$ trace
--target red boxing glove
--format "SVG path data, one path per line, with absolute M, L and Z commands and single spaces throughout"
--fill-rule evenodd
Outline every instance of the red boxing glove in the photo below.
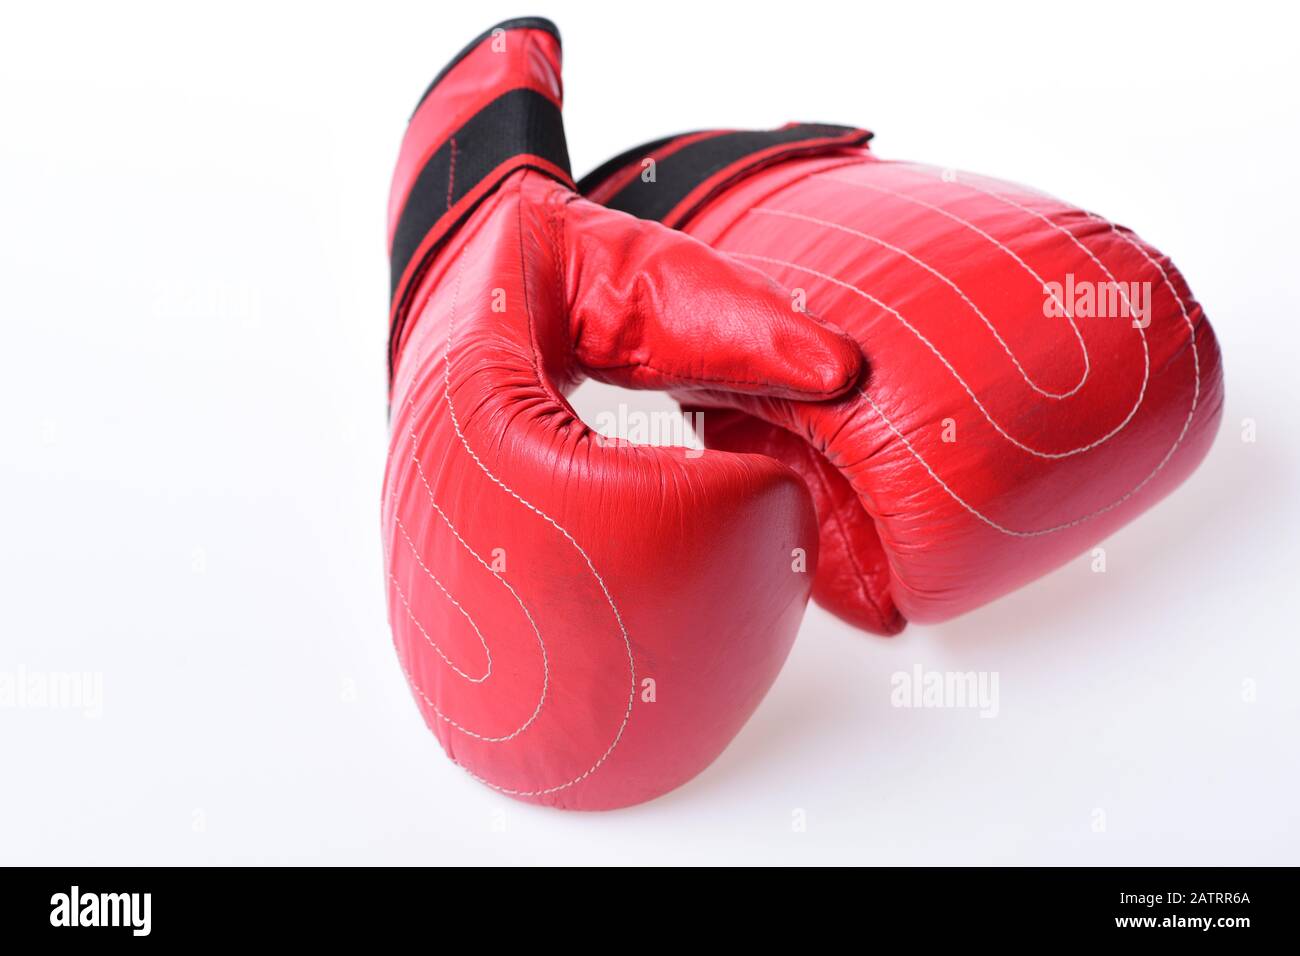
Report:
M 817 535 L 813 505 L 799 476 L 765 456 L 639 446 L 603 439 L 580 421 L 564 398 L 586 375 L 626 386 L 729 389 L 788 398 L 825 398 L 849 389 L 859 373 L 860 353 L 850 339 L 793 311 L 787 297 L 763 275 L 669 229 L 591 204 L 573 192 L 561 122 L 560 43 L 548 20 L 504 22 L 467 48 L 433 83 L 411 120 L 398 161 L 390 202 L 392 432 L 382 509 L 390 618 L 398 656 L 422 713 L 450 757 L 487 785 L 521 799 L 570 808 L 613 808 L 653 798 L 690 779 L 716 757 L 758 704 L 787 656 L 812 584 L 797 554 L 814 561 Z
M 1174 489 L 1204 457 L 1218 426 L 1223 400 L 1220 354 L 1212 331 L 1182 277 L 1167 259 L 1124 228 L 1033 190 L 979 176 L 875 158 L 866 148 L 869 132 L 842 127 L 795 125 L 768 132 L 706 132 L 674 137 L 631 150 L 585 178 L 580 191 L 598 202 L 672 225 L 777 278 L 823 318 L 847 330 L 863 346 L 869 370 L 864 387 L 838 402 L 811 406 L 726 393 L 682 395 L 684 404 L 721 409 L 705 417 L 705 440 L 712 448 L 769 453 L 801 473 L 813 493 L 821 526 L 821 557 L 813 597 L 842 618 L 876 633 L 894 634 L 909 620 L 937 623 L 984 604 L 1045 573 L 1106 537 Z

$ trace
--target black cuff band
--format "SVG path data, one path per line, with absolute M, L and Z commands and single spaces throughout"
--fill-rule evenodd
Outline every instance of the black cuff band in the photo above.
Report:
M 520 18 L 495 25 L 466 46 L 438 75 L 422 97 L 403 148 L 424 156 L 423 147 L 437 145 L 422 163 L 402 202 L 393 231 L 390 252 L 390 376 L 412 297 L 429 266 L 448 238 L 501 182 L 519 168 L 532 168 L 573 187 L 560 107 L 549 97 L 526 83 L 538 81 L 521 65 L 516 79 L 493 80 L 503 91 L 452 132 L 440 127 L 438 111 L 448 108 L 435 95 L 439 84 L 468 57 L 505 30 L 541 31 L 559 40 L 558 29 L 544 18 Z M 425 141 L 409 137 L 430 137 Z
M 394 233 L 391 255 L 391 295 L 396 296 L 399 285 L 416 251 L 435 228 L 449 234 L 473 209 L 463 210 L 456 222 L 442 223 L 459 201 L 517 157 L 537 157 L 570 174 L 570 166 L 560 109 L 545 96 L 530 89 L 514 89 L 498 97 L 456 130 L 428 159 L 410 190 Z
M 723 132 L 711 135 L 683 134 L 648 143 L 617 156 L 584 177 L 578 184 L 579 191 L 587 196 L 615 174 L 681 140 L 698 138 L 656 160 L 655 181 L 645 182 L 637 175 L 610 197 L 601 197 L 604 205 L 642 218 L 658 220 L 677 227 L 702 200 L 699 196 L 687 209 L 680 208 L 689 195 L 714 178 L 717 189 L 755 166 L 794 156 L 865 144 L 873 135 L 868 131 L 844 126 L 821 124 L 794 124 L 774 130 Z

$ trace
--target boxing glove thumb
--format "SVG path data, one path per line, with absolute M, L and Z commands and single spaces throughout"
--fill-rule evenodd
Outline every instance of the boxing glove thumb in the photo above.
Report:
M 829 399 L 847 390 L 857 377 L 861 353 L 848 335 L 794 308 L 790 296 L 763 273 L 730 259 L 683 233 L 646 228 L 649 223 L 578 199 L 568 206 L 565 255 L 570 265 L 568 288 L 576 358 L 588 376 L 621 386 L 686 391 L 709 388 L 803 400 Z

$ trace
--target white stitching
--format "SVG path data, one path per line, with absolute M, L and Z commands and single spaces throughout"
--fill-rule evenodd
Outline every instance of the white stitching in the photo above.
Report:
M 1034 278 L 1042 289 L 1047 289 L 1048 285 L 1043 277 L 1010 248 L 976 225 L 944 208 L 915 197 L 884 187 L 823 174 L 822 178 L 845 185 L 874 190 L 931 210 L 974 232 L 1004 252 Z M 1082 386 L 1090 370 L 1090 358 L 1081 333 L 1070 310 L 1054 292 L 1050 292 L 1052 299 L 1061 310 L 1070 325 L 1083 352 L 1085 363 L 1084 375 L 1076 389 Z
M 472 616 L 450 593 L 436 576 L 425 565 L 399 518 L 394 515 L 394 520 L 420 566 L 453 606 L 463 615 L 480 640 L 486 654 L 486 671 L 482 676 L 475 678 L 468 675 L 452 662 L 428 633 L 413 612 L 395 576 L 390 572 L 389 577 L 397 591 L 410 619 L 414 623 L 426 640 L 451 668 L 456 673 L 471 683 L 481 683 L 491 676 L 492 670 L 491 653 L 483 636 Z
M 1180 433 L 1162 459 L 1146 477 L 1118 499 L 1089 514 L 1050 528 L 1031 531 L 1021 531 L 1005 527 L 984 514 L 960 497 L 933 469 L 862 388 L 857 391 L 867 402 L 933 479 L 953 500 L 978 519 L 1001 533 L 1016 537 L 1036 537 L 1068 529 L 1105 514 L 1124 503 L 1149 483 L 1170 460 L 1189 430 L 1198 404 L 1200 388 L 1200 367 L 1195 328 L 1182 297 L 1174 287 L 1165 269 L 1139 245 L 1118 230 L 1113 223 L 1085 210 L 1084 215 L 1108 225 L 1113 232 L 1135 249 L 1160 272 L 1166 286 L 1174 296 L 1188 329 L 1194 369 L 1193 395 L 1190 408 Z M 729 255 L 769 262 L 806 272 L 855 292 L 895 315 L 927 345 L 953 373 L 980 409 L 984 409 L 969 388 L 938 350 L 893 309 L 849 283 L 791 262 L 727 250 Z M 1004 249 L 1042 282 L 1041 278 L 1011 251 L 974 225 L 937 206 L 886 188 L 825 175 L 824 178 L 847 185 L 862 186 L 925 206 L 971 228 Z M 968 187 L 1037 215 L 1064 233 L 1100 265 L 1114 283 L 1114 277 L 1074 235 L 1033 212 L 999 195 L 964 182 Z M 1144 399 L 1149 369 L 1149 352 L 1143 328 L 1136 329 L 1142 335 L 1145 361 L 1144 380 L 1138 404 Z M 1014 444 L 1029 452 L 1034 452 L 1012 439 L 985 413 L 992 426 Z M 1116 433 L 1118 428 L 1104 438 L 1069 455 L 1095 447 Z M 1119 428 L 1124 427 L 1136 412 L 1136 405 Z M 1067 457 L 1062 454 L 1041 457 Z
M 1194 369 L 1193 393 L 1188 412 L 1179 434 L 1164 457 L 1147 477 L 1119 500 L 1126 500 L 1147 484 L 1166 464 L 1184 439 L 1194 417 L 1199 400 L 1201 375 L 1198 351 L 1196 345 L 1196 330 L 1182 297 L 1174 287 L 1165 269 L 1138 244 L 1118 229 L 1114 223 L 1094 213 L 1080 209 L 1082 214 L 1107 226 L 1111 232 L 1135 250 L 1159 272 L 1165 285 L 1177 303 L 1188 331 Z M 1009 204 L 1036 217 L 1066 235 L 1104 271 L 1110 281 L 1116 284 L 1124 298 L 1130 315 L 1135 314 L 1125 292 L 1123 283 L 1118 283 L 1107 267 L 1071 233 L 1038 212 L 993 191 L 963 180 L 958 176 L 955 180 L 976 191 Z M 1032 191 L 1068 210 L 1075 208 L 1040 191 Z M 1145 351 L 1146 347 L 1144 331 L 1140 325 L 1137 330 L 1143 335 Z M 997 182 L 986 177 L 978 177 L 988 181 Z
M 1101 260 L 1075 236 L 1059 224 L 1054 222 L 1038 211 L 1025 206 L 1008 197 L 970 182 L 963 182 L 959 180 L 954 180 L 975 191 L 995 199 L 1033 216 L 1068 238 L 1104 272 L 1107 277 L 1117 288 L 1124 301 L 1125 306 L 1130 316 L 1135 315 L 1127 293 L 1126 284 L 1120 283 Z M 1143 331 L 1139 325 L 1138 330 Z
M 1083 386 L 1088 377 L 1088 359 L 1087 350 L 1080 337 L 1079 343 L 1084 359 L 1084 370 L 1077 384 L 1065 392 L 1053 392 L 1042 387 L 1032 380 L 1017 357 L 988 318 L 953 280 L 907 251 L 877 237 L 841 224 L 798 213 L 767 207 L 757 207 L 747 212 L 771 215 L 807 222 L 844 232 L 874 243 L 910 260 L 950 287 L 982 321 L 1012 362 L 1030 388 L 1047 398 L 1059 400 L 1072 396 Z
M 470 776 L 487 786 L 505 794 L 524 797 L 543 796 L 568 788 L 584 780 L 600 768 L 620 742 L 630 718 L 635 698 L 636 682 L 635 665 L 630 639 L 621 615 L 604 581 L 587 553 L 570 533 L 550 516 L 526 500 L 496 476 L 478 456 L 468 442 L 461 428 L 451 396 L 450 383 L 451 347 L 463 265 L 463 259 L 458 269 L 449 316 L 444 359 L 443 398 L 454 429 L 462 446 L 486 476 L 525 507 L 549 523 L 569 541 L 583 559 L 599 585 L 614 615 L 623 639 L 628 658 L 631 681 L 627 705 L 622 721 L 613 741 L 595 763 L 583 773 L 565 783 L 543 789 L 528 791 L 507 788 L 487 780 L 455 760 Z M 505 738 L 485 738 L 466 730 L 443 715 L 430 698 L 423 692 L 405 666 L 399 652 L 399 661 L 412 687 L 439 717 L 463 732 L 487 742 L 499 742 L 517 735 L 524 727 Z M 459 534 L 433 498 L 432 491 L 412 448 L 412 458 L 425 484 L 431 502 L 459 539 Z M 538 709 L 524 726 L 532 723 L 541 707 L 539 700 Z M 504 578 L 497 578 L 510 587 Z M 470 549 L 481 562 L 482 558 Z
M 924 344 L 948 370 L 970 398 L 978 410 L 993 428 L 1008 442 L 1033 456 L 1049 460 L 1060 460 L 1088 451 L 1104 443 L 1124 428 L 1135 415 L 1141 403 L 1142 395 L 1122 422 L 1106 434 L 1088 444 L 1061 452 L 1045 452 L 1025 444 L 1012 436 L 992 416 L 970 386 L 939 349 L 922 333 L 918 330 L 899 312 L 857 286 L 800 264 L 765 256 L 728 250 L 728 254 L 739 258 L 756 260 L 800 271 L 841 287 L 863 298 L 892 315 Z
M 967 171 L 955 172 L 958 182 L 999 199 L 1004 199 L 998 194 L 975 186 L 967 180 L 973 178 L 1003 186 L 1011 186 L 1058 205 L 1068 212 L 1077 212 L 1108 227 L 1116 236 L 1133 248 L 1159 272 L 1166 287 L 1177 303 L 1190 333 L 1194 336 L 1195 328 L 1188 312 L 1182 295 L 1177 291 L 1163 266 L 1138 243 L 1119 229 L 1114 222 L 1096 213 L 1071 204 L 1051 194 L 1033 187 L 1007 183 L 993 177 Z M 1200 383 L 1199 358 L 1193 349 L 1196 371 L 1192 412 L 1194 412 Z M 935 171 L 942 173 L 941 169 L 932 165 L 912 162 L 900 162 L 896 164 Z
M 528 621 L 537 639 L 541 654 L 543 673 L 543 681 L 537 704 L 532 713 L 522 725 L 507 735 L 489 736 L 477 733 L 444 714 L 422 689 L 406 667 L 399 649 L 399 663 L 410 686 L 432 709 L 438 718 L 465 735 L 487 743 L 499 743 L 508 741 L 521 734 L 531 726 L 540 714 L 549 689 L 549 661 L 545 645 L 537 625 L 526 605 L 510 583 L 486 561 L 464 538 L 437 502 L 416 450 L 420 440 L 412 427 L 407 432 L 412 442 L 410 458 L 425 489 L 429 502 L 463 548 L 509 591 Z M 441 584 L 425 564 L 399 517 L 394 512 L 393 519 L 401 531 L 418 563 L 459 609 L 459 604 Z M 413 613 L 390 569 L 389 575 L 411 619 L 444 659 L 451 663 L 428 635 Z M 423 339 L 419 339 L 412 365 L 416 369 L 423 357 Z M 408 395 L 407 403 L 413 422 L 418 416 L 413 398 Z M 470 615 L 461 609 L 482 641 L 482 634 Z M 459 275 L 451 309 L 454 314 L 459 286 Z M 391 497 L 396 508 L 397 495 L 395 487 Z M 485 652 L 488 647 L 484 639 Z
M 1136 399 L 1123 420 L 1108 433 L 1090 444 L 1059 453 L 1042 453 L 1012 438 L 990 415 L 971 390 L 942 355 L 920 333 L 916 333 L 953 373 L 986 419 L 1008 441 L 1030 454 L 1047 459 L 1064 458 L 1090 450 L 1105 442 L 1125 428 L 1137 413 L 1144 400 L 1150 377 L 1150 356 L 1144 328 L 1138 327 L 1143 353 L 1143 378 Z M 881 186 L 825 175 L 826 179 L 845 185 L 852 185 L 887 194 L 934 211 L 975 232 L 1007 253 L 1024 269 L 1030 273 L 1045 291 L 1049 288 L 1047 281 L 1011 249 L 974 224 L 950 211 L 921 199 Z M 1069 311 L 1054 292 L 1049 292 L 1052 298 L 1062 310 L 1082 345 L 1082 336 Z M 1070 233 L 1062 229 L 1063 233 L 1100 266 L 1100 261 Z M 1087 350 L 1085 345 L 1085 381 L 1090 369 Z M 895 310 L 888 309 L 911 329 L 915 331 Z M 1103 264 L 1102 268 L 1114 283 L 1114 278 Z M 988 193 L 992 198 L 1001 199 L 1001 197 Z M 1084 384 L 1082 379 L 1075 390 Z M 859 294 L 866 295 L 862 290 L 857 290 Z M 1042 217 L 1050 225 L 1056 226 Z M 1123 292 L 1127 304 L 1127 294 Z

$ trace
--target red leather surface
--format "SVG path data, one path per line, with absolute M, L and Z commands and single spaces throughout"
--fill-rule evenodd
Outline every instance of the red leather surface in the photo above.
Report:
M 515 170 L 447 241 L 420 280 L 395 368 L 390 449 L 382 505 L 390 620 L 398 656 L 420 710 L 449 756 L 486 785 L 520 799 L 569 808 L 598 809 L 628 805 L 660 795 L 696 775 L 727 745 L 768 689 L 789 651 L 810 591 L 817 546 L 816 518 L 808 492 L 794 471 L 768 456 L 622 444 L 601 438 L 578 419 L 564 396 L 587 375 L 628 386 L 740 389 L 786 396 L 823 397 L 845 391 L 858 377 L 861 354 L 848 338 L 791 312 L 786 296 L 765 277 L 678 233 L 589 203 L 555 180 L 532 170 Z M 545 46 L 558 91 L 558 47 Z M 407 143 L 402 155 L 428 154 L 428 143 Z M 394 192 L 405 188 L 410 172 L 399 166 Z M 804 573 L 791 555 L 798 548 L 808 555 Z M 413 126 L 408 136 L 430 136 L 428 124 Z M 438 110 L 437 89 L 421 110 Z
M 754 173 L 714 197 L 684 230 L 807 295 L 807 308 L 850 332 L 863 348 L 870 369 L 860 392 L 818 407 L 719 394 L 683 397 L 693 407 L 707 407 L 705 437 L 712 447 L 773 453 L 804 475 L 818 504 L 822 551 L 814 597 L 830 610 L 874 633 L 895 633 L 906 621 L 939 622 L 977 607 L 1059 566 L 1134 518 L 1180 484 L 1207 452 L 1222 413 L 1222 370 L 1215 336 L 1182 276 L 1167 258 L 1123 227 L 1022 186 L 910 163 L 880 161 L 861 148 L 834 156 L 791 160 Z M 1045 316 L 1045 283 L 1064 283 L 1068 273 L 1079 283 L 1146 283 L 1150 293 L 1149 327 L 1136 329 L 1126 316 L 1086 317 L 1078 299 L 1063 303 L 1065 315 Z

